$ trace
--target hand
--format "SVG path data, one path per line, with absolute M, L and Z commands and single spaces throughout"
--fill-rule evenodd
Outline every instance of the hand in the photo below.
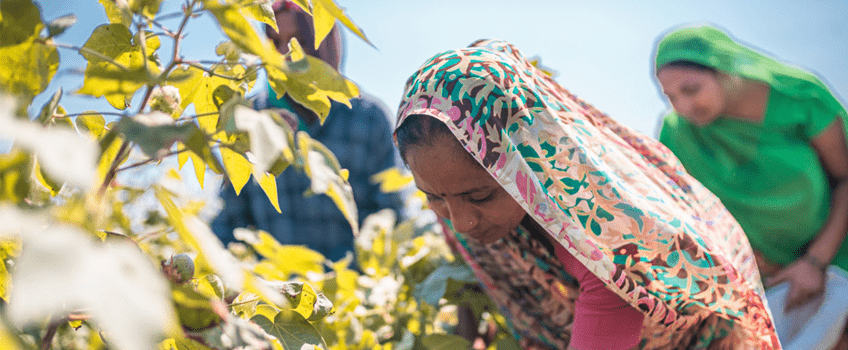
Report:
M 815 266 L 808 260 L 802 258 L 796 260 L 791 264 L 784 268 L 779 270 L 773 275 L 765 280 L 766 287 L 770 287 L 788 280 L 790 289 L 787 298 L 785 310 L 789 310 L 802 305 L 823 294 L 825 285 L 825 271 Z

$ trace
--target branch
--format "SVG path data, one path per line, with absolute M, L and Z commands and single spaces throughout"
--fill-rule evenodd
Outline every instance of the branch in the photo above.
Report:
M 175 122 L 180 122 L 192 120 L 201 117 L 215 115 L 219 114 L 219 112 L 210 112 L 206 113 L 203 113 L 191 116 L 182 117 L 175 120 Z
M 180 60 L 179 62 L 190 66 L 191 67 L 202 70 L 211 76 L 214 76 L 226 79 L 235 81 L 239 81 L 244 80 L 245 77 L 236 77 L 225 75 L 218 73 L 214 72 L 213 70 L 209 69 L 198 63 L 190 61 L 186 61 Z
M 83 113 L 67 114 L 61 117 L 63 118 L 70 117 L 74 117 L 90 115 L 107 115 L 123 117 L 127 115 L 124 114 L 115 112 L 81 112 Z
M 103 182 L 99 190 L 98 195 L 102 198 L 105 191 L 116 175 L 117 166 L 120 164 L 120 159 L 124 158 L 126 151 L 128 153 L 130 141 L 124 140 L 117 153 L 116 158 L 112 162 L 107 172 Z
M 164 158 L 178 154 L 190 150 L 187 148 L 179 150 L 170 152 L 160 157 L 151 158 L 117 169 L 116 172 L 119 172 L 138 167 L 142 165 L 150 163 L 156 161 L 160 161 Z
M 72 313 L 65 316 L 58 318 L 53 319 L 48 326 L 47 332 L 42 339 L 41 344 L 39 348 L 41 350 L 47 350 L 51 348 L 53 339 L 59 327 L 66 322 L 71 321 L 84 321 L 90 318 L 91 316 L 87 314 L 81 313 Z

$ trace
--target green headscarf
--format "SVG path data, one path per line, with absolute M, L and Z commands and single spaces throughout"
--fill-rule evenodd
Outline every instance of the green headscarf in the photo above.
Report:
M 678 61 L 694 62 L 729 74 L 763 82 L 789 96 L 817 100 L 833 110 L 840 111 L 845 115 L 845 109 L 818 77 L 802 69 L 781 63 L 735 41 L 725 33 L 715 27 L 705 25 L 696 27 L 688 27 L 676 30 L 665 36 L 658 45 L 655 63 L 656 72 L 667 64 Z
M 659 42 L 656 54 L 656 69 L 677 61 L 697 63 L 731 75 L 766 83 L 771 87 L 763 121 L 759 124 L 723 115 L 706 126 L 696 126 L 674 111 L 664 117 L 659 139 L 680 159 L 687 171 L 718 196 L 742 226 L 752 245 L 770 261 L 782 265 L 789 264 L 803 254 L 806 246 L 820 231 L 829 213 L 832 190 L 825 170 L 811 142 L 838 118 L 848 127 L 848 113 L 817 76 L 798 68 L 781 63 L 735 41 L 717 28 L 706 26 L 688 27 L 671 32 Z M 848 244 L 844 244 L 832 263 L 848 270 Z

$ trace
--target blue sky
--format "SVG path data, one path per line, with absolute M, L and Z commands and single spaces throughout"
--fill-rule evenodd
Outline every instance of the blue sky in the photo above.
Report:
M 345 33 L 346 56 L 343 72 L 365 91 L 383 100 L 393 113 L 398 104 L 405 80 L 425 60 L 437 52 L 462 47 L 479 38 L 503 39 L 512 42 L 527 56 L 540 56 L 544 65 L 558 71 L 557 80 L 568 89 L 625 124 L 653 136 L 659 117 L 668 107 L 658 90 L 652 75 L 652 53 L 657 39 L 668 30 L 684 24 L 710 22 L 727 30 L 736 38 L 780 59 L 806 68 L 820 75 L 844 103 L 848 97 L 848 0 L 799 1 L 653 1 L 562 1 L 440 0 L 416 1 L 336 0 L 365 32 L 376 48 L 371 47 L 349 33 Z M 104 10 L 96 0 L 39 0 L 43 18 L 47 21 L 71 12 L 79 16 L 79 22 L 56 41 L 82 45 L 97 24 L 105 22 Z M 215 47 L 224 37 L 208 15 L 191 21 L 183 51 L 186 57 L 213 59 Z M 73 51 L 61 50 L 60 73 L 48 89 L 33 105 L 37 108 L 61 85 L 67 93 L 82 86 L 82 77 L 72 72 L 85 66 L 83 58 Z M 69 95 L 62 98 L 62 104 L 70 113 L 93 109 L 105 110 L 110 108 L 103 100 Z M 178 10 L 182 0 L 164 0 L 163 13 Z M 163 58 L 170 55 L 170 46 L 163 42 L 160 54 Z

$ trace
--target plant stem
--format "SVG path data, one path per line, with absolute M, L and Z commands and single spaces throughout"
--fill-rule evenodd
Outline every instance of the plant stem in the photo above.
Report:
M 100 53 L 90 49 L 83 47 L 79 47 L 71 45 L 53 42 L 41 42 L 46 45 L 50 45 L 54 46 L 58 48 L 62 48 L 69 49 L 77 51 L 81 54 L 86 53 L 108 62 L 113 65 L 126 72 L 130 72 L 129 68 L 119 63 L 113 59 Z

